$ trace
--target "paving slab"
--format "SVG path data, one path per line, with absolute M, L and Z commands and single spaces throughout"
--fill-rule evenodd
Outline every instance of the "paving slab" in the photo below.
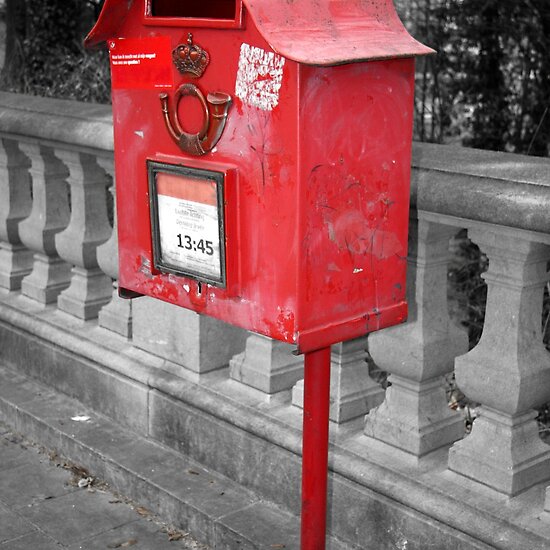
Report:
M 20 538 L 12 539 L 4 543 L 0 544 L 0 550 L 60 550 L 61 546 L 50 537 L 38 531 L 33 532 L 22 536 Z
M 41 530 L 62 544 L 68 545 L 83 541 L 91 537 L 132 522 L 137 521 L 138 516 L 132 509 L 126 506 L 109 506 L 109 502 L 113 497 L 109 494 L 83 490 L 46 500 L 29 507 L 20 509 L 20 514 Z
M 27 534 L 31 531 L 35 531 L 37 529 L 33 525 L 29 525 L 28 521 L 11 511 L 6 507 L 0 503 L 0 543 L 4 543 L 13 539 L 17 539 Z
M 146 519 L 142 519 L 132 523 L 124 525 L 116 529 L 111 530 L 79 543 L 69 546 L 69 550 L 104 550 L 108 548 L 132 548 L 132 550 L 175 550 L 181 547 L 181 543 L 190 544 L 185 548 L 204 548 L 204 546 L 197 544 L 187 533 L 172 534 L 172 538 L 177 539 L 179 543 L 174 540 L 170 540 L 171 538 L 165 529 Z
M 11 510 L 23 507 L 31 507 L 39 503 L 74 491 L 76 489 L 68 484 L 69 478 L 67 472 L 51 464 L 47 457 L 43 455 L 41 460 L 29 450 L 23 459 L 24 463 L 18 466 L 0 469 L 0 501 L 10 506 Z
M 28 448 L 23 437 L 6 432 L 0 434 L 0 472 L 26 464 L 40 464 L 41 458 L 37 450 Z
M 216 525 L 216 549 L 225 550 L 249 550 L 296 549 L 300 548 L 300 533 L 299 526 L 292 515 L 288 514 L 273 506 L 262 502 L 258 502 L 243 510 L 238 511 L 225 517 Z M 259 545 L 257 541 L 262 541 Z
M 51 550 L 65 548 L 72 550 L 88 550 L 129 547 L 146 550 L 208 550 L 207 546 L 201 544 L 188 533 L 175 530 L 147 510 L 123 496 L 113 493 L 105 483 L 95 480 L 96 487 L 78 487 L 78 480 L 84 479 L 87 472 L 76 465 L 60 459 L 54 454 L 49 455 L 41 448 L 0 422 L 0 550 Z

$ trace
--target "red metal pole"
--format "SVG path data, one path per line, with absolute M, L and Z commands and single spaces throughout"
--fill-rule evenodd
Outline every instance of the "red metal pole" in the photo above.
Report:
M 326 538 L 327 492 L 329 416 L 330 384 L 330 346 L 316 351 L 305 354 L 304 363 L 303 441 L 302 454 L 302 501 L 301 524 L 301 550 L 324 550 Z

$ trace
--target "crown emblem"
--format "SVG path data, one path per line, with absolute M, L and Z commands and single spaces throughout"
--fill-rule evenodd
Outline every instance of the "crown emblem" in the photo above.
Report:
M 179 72 L 183 74 L 189 73 L 192 77 L 200 78 L 206 69 L 209 62 L 209 54 L 198 45 L 193 43 L 192 33 L 188 33 L 187 44 L 179 44 L 172 52 L 173 61 Z

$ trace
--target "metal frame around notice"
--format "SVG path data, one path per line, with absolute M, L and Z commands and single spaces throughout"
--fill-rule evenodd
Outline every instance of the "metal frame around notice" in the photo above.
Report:
M 147 162 L 152 238 L 153 264 L 156 270 L 188 278 L 222 288 L 226 288 L 226 262 L 224 204 L 224 187 L 225 179 L 223 173 L 209 170 L 148 160 Z M 157 177 L 158 173 L 166 173 L 178 176 L 211 181 L 216 182 L 216 188 L 220 250 L 220 279 L 204 273 L 182 268 L 164 261 L 161 248 L 158 204 Z

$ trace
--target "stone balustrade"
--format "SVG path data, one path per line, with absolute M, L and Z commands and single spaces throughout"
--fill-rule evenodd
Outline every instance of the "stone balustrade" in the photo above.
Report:
M 414 144 L 408 280 L 409 322 L 332 348 L 331 463 L 334 481 L 330 496 L 331 531 L 350 548 L 362 547 L 377 528 L 373 494 L 380 494 L 390 514 L 413 515 L 437 540 L 454 540 L 433 548 L 543 548 L 550 544 L 550 490 L 544 502 L 545 487 L 550 485 L 550 447 L 539 438 L 535 409 L 550 401 L 550 355 L 543 345 L 541 327 L 544 288 L 550 277 L 550 160 L 424 144 Z M 83 359 L 78 379 L 98 380 L 104 374 L 149 392 L 143 424 L 98 397 L 94 404 L 130 427 L 192 456 L 295 512 L 297 500 L 277 492 L 276 486 L 294 480 L 302 400 L 301 362 L 287 346 L 152 299 L 123 300 L 117 296 L 116 219 L 109 196 L 114 180 L 110 108 L 0 93 L 0 324 L 5 338 L 15 324 Z M 481 340 L 469 352 L 467 333 L 450 318 L 447 298 L 449 243 L 461 228 L 488 258 L 486 315 Z M 180 416 L 192 409 L 209 411 L 225 457 L 188 435 L 190 428 Z M 462 414 L 449 408 L 444 383 L 454 373 L 459 389 L 477 406 L 478 416 L 466 436 Z M 423 548 L 419 529 L 402 520 L 401 533 L 409 529 L 417 537 L 409 547 L 388 527 L 384 548 Z M 376 383 L 368 369 L 367 348 L 375 364 L 388 374 L 387 389 Z M 30 375 L 52 381 L 53 377 L 18 363 L 7 351 L 0 358 Z M 262 457 L 243 468 L 248 449 L 262 441 Z M 85 401 L 88 397 L 65 381 L 51 384 Z M 86 340 L 85 349 L 54 332 L 58 329 Z M 284 466 L 289 470 L 276 480 L 271 478 Z M 238 444 L 223 441 L 236 432 Z
M 426 145 L 417 148 L 413 196 L 418 218 L 428 224 L 440 224 L 450 235 L 459 227 L 467 228 L 469 237 L 488 256 L 489 268 L 484 277 L 488 286 L 485 322 L 480 342 L 468 354 L 457 330 L 447 330 L 447 344 L 437 346 L 439 353 L 455 355 L 454 368 L 458 385 L 468 398 L 479 404 L 479 416 L 474 423 L 471 434 L 453 445 L 449 453 L 449 469 L 509 496 L 514 496 L 536 484 L 550 480 L 549 447 L 539 439 L 534 409 L 550 400 L 550 355 L 544 347 L 541 331 L 544 287 L 550 277 L 550 218 L 547 214 L 550 197 L 550 165 L 547 160 L 438 146 Z M 422 300 L 420 306 L 433 319 L 435 314 L 431 303 L 434 290 L 431 295 Z M 430 331 L 432 335 L 449 326 L 442 318 Z M 440 356 L 439 363 L 447 363 L 448 358 Z M 451 370 L 443 368 L 438 374 Z M 449 442 L 451 438 L 433 445 Z M 431 412 L 430 419 L 438 415 Z

